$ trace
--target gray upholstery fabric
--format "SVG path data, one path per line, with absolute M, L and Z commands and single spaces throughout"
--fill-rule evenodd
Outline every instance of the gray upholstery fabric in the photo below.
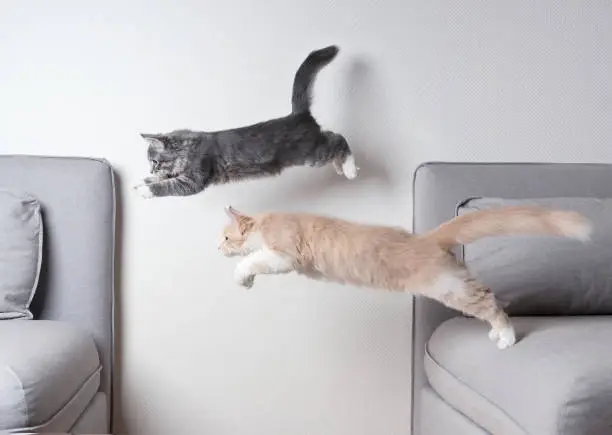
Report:
M 98 392 L 88 406 L 70 430 L 71 434 L 107 434 L 110 432 L 109 423 L 107 419 L 108 411 L 108 400 L 105 393 Z
M 29 308 L 37 287 L 42 257 L 43 229 L 39 203 L 36 199 L 27 193 L 0 189 L 0 319 L 16 319 L 20 318 L 31 319 L 32 315 Z
M 507 304 L 506 311 L 513 315 L 538 315 L 542 314 L 567 315 L 612 314 L 612 199 L 582 198 L 554 198 L 523 200 L 492 198 L 467 200 L 458 210 L 459 214 L 506 206 L 532 205 L 580 212 L 592 221 L 594 228 L 591 242 L 586 244 L 578 241 L 557 237 L 497 237 L 482 239 L 464 247 L 464 260 L 470 271 L 493 290 L 498 299 Z
M 430 435 L 488 435 L 488 433 L 452 407 L 435 393 L 430 387 L 426 387 L 422 390 L 423 410 L 423 417 L 420 422 L 420 433 Z
M 95 344 L 90 336 L 76 327 L 62 322 L 33 320 L 25 322 L 0 322 L 0 404 L 0 430 L 27 429 L 38 431 L 62 431 L 71 427 L 88 405 L 98 390 L 100 379 L 99 374 L 101 366 Z
M 612 433 L 612 348 L 609 343 L 612 335 L 612 316 L 569 316 L 565 317 L 519 317 L 513 319 L 521 340 L 513 347 L 501 352 L 487 338 L 488 327 L 478 320 L 458 317 L 443 323 L 433 334 L 427 346 L 426 367 L 428 379 L 433 388 L 444 400 L 491 433 L 509 435 L 529 434 L 546 435 L 608 435 Z
M 526 198 L 565 197 L 583 197 L 612 198 L 612 165 L 602 164 L 466 163 L 427 163 L 416 169 L 413 180 L 413 230 L 418 233 L 425 232 L 454 217 L 458 205 L 467 198 L 478 197 Z M 456 316 L 458 314 L 436 302 L 425 298 L 415 298 L 413 306 L 413 399 L 412 403 L 413 435 L 427 435 L 419 432 L 419 419 L 421 415 L 421 390 L 427 383 L 424 374 L 424 353 L 425 345 L 436 327 L 446 319 Z
M 113 171 L 107 162 L 88 158 L 45 157 L 35 156 L 0 156 L 0 186 L 11 189 L 27 191 L 37 198 L 41 204 L 45 229 L 43 254 L 44 260 L 38 288 L 31 307 L 35 318 L 66 321 L 94 337 L 103 366 L 100 390 L 111 394 L 114 262 L 115 194 Z

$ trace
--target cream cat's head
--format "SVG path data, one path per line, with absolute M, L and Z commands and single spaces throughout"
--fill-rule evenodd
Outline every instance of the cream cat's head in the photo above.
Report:
M 236 256 L 241 256 L 246 255 L 260 248 L 261 243 L 259 234 L 255 229 L 255 220 L 251 217 L 239 212 L 229 205 L 225 209 L 226 213 L 230 218 L 230 223 L 226 225 L 223 231 L 223 235 L 218 248 L 226 257 Z

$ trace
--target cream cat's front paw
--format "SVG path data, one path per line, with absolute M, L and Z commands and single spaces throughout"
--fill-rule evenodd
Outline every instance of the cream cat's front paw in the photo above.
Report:
M 142 197 L 146 199 L 154 198 L 151 190 L 149 186 L 145 184 L 141 184 L 133 187 L 134 190 Z
M 247 275 L 245 276 L 241 275 L 236 277 L 236 282 L 240 285 L 248 289 L 250 289 L 253 285 L 255 276 L 253 275 Z
M 236 283 L 244 287 L 249 288 L 253 287 L 255 275 L 252 274 L 247 270 L 239 264 L 235 269 L 234 278 Z

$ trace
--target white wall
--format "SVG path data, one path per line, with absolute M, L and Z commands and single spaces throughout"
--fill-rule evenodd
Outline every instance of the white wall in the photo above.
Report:
M 232 282 L 233 261 L 219 256 L 215 247 L 225 219 L 221 207 L 230 203 L 243 211 L 298 210 L 327 213 L 358 220 L 410 226 L 410 179 L 415 166 L 426 160 L 497 161 L 612 161 L 612 84 L 612 4 L 607 1 L 518 1 L 314 0 L 154 1 L 2 0 L 0 8 L 0 152 L 5 153 L 104 156 L 115 166 L 121 180 L 124 229 L 120 306 L 121 427 L 133 434 L 198 433 L 220 435 L 360 435 L 409 433 L 410 297 L 312 282 L 293 276 L 260 278 L 249 293 Z M 344 133 L 353 145 L 363 170 L 360 179 L 351 182 L 336 176 L 332 169 L 293 169 L 280 178 L 213 188 L 192 198 L 143 201 L 128 189 L 146 172 L 145 145 L 137 134 L 185 127 L 212 130 L 242 125 L 287 113 L 294 71 L 309 51 L 331 43 L 340 44 L 342 53 L 317 81 L 314 113 L 324 126 Z

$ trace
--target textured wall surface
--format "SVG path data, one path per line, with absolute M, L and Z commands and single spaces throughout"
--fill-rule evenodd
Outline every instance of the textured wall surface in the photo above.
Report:
M 514 1 L 316 0 L 152 1 L 2 0 L 0 18 L 0 153 L 104 156 L 116 167 L 121 183 L 123 232 L 119 318 L 119 429 L 135 434 L 199 433 L 217 435 L 407 435 L 410 415 L 410 297 L 402 294 L 390 294 L 315 282 L 292 276 L 259 278 L 252 292 L 235 286 L 231 277 L 235 261 L 221 257 L 215 248 L 225 219 L 222 208 L 227 203 L 249 212 L 277 209 L 327 213 L 356 220 L 410 226 L 410 180 L 415 166 L 426 160 L 477 161 L 612 161 L 612 86 L 609 78 L 612 61 L 612 4 L 608 1 Z M 295 69 L 310 50 L 334 43 L 342 47 L 341 56 L 322 73 L 315 89 L 314 113 L 325 127 L 345 133 L 354 148 L 363 173 L 353 182 L 336 176 L 332 168 L 291 170 L 280 178 L 213 188 L 192 198 L 143 201 L 128 189 L 146 172 L 145 145 L 137 133 L 183 128 L 213 130 L 247 124 L 286 113 L 290 106 L 290 89 Z

